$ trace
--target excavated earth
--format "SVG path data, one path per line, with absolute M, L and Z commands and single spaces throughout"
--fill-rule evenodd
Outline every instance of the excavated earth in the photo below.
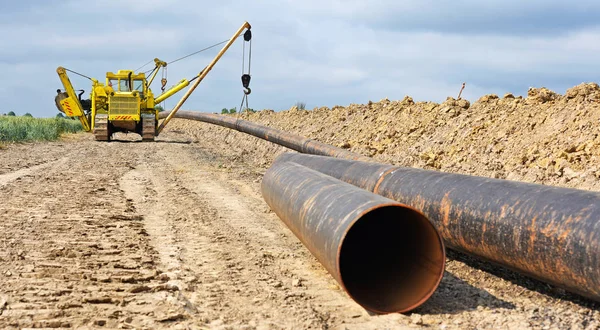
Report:
M 117 135 L 118 142 L 96 143 L 90 133 L 70 135 L 57 142 L 9 145 L 0 150 L 0 328 L 243 329 L 369 329 L 402 328 L 467 329 L 600 329 L 600 304 L 463 254 L 449 251 L 446 273 L 436 293 L 421 307 L 409 314 L 371 315 L 354 303 L 268 207 L 260 195 L 260 178 L 275 157 L 288 150 L 240 133 L 197 122 L 175 119 L 155 143 L 141 143 L 139 136 Z M 582 83 L 561 96 L 546 89 L 531 89 L 526 97 L 486 95 L 473 104 L 463 100 L 449 99 L 443 103 L 383 100 L 366 104 L 309 110 L 261 111 L 239 117 L 302 135 L 393 164 L 467 174 L 600 191 L 600 86 Z

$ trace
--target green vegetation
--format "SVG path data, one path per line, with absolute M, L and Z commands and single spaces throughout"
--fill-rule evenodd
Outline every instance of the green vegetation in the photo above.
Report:
M 237 113 L 237 108 L 235 107 L 230 109 L 224 108 L 221 110 L 221 114 L 233 114 Z
M 159 112 L 163 112 L 164 110 L 164 108 L 162 106 L 158 105 L 157 105 L 153 108 L 155 109 Z
M 221 114 L 233 114 L 237 113 L 237 107 L 235 107 L 230 109 L 224 108 L 221 110 Z M 253 109 L 251 108 L 246 108 L 241 111 L 241 113 L 247 112 L 248 113 L 253 113 L 257 112 Z
M 306 104 L 307 103 L 303 102 L 300 101 L 295 104 L 295 106 L 296 106 L 298 110 L 305 110 L 306 106 Z
M 51 140 L 55 140 L 63 133 L 73 133 L 82 130 L 81 122 L 60 118 L 35 118 L 28 116 L 0 116 L 0 142 L 9 142 Z

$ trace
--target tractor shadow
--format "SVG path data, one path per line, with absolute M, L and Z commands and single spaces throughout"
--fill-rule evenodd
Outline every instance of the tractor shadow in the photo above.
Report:
M 194 142 L 190 140 L 181 141 L 183 140 L 159 140 L 151 141 L 131 140 L 113 139 L 109 142 L 112 143 L 122 143 L 124 144 L 133 143 L 154 144 L 152 143 L 165 144 L 191 144 Z

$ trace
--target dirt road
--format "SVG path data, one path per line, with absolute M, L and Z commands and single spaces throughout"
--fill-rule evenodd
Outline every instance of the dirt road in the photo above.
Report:
M 0 328 L 57 327 L 95 328 L 148 328 L 297 329 L 466 328 L 596 328 L 600 326 L 600 313 L 598 305 L 509 272 L 451 253 L 444 279 L 436 294 L 413 314 L 370 315 L 347 297 L 323 268 L 270 210 L 258 192 L 264 168 L 241 162 L 225 146 L 194 140 L 180 130 L 162 134 L 157 143 L 144 143 L 123 135 L 114 143 L 97 143 L 87 134 L 73 135 L 59 142 L 13 145 L 0 152 Z

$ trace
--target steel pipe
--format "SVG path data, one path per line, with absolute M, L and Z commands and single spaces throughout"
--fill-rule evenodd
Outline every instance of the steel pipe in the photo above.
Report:
M 286 153 L 277 158 L 275 163 L 294 162 L 420 210 L 432 221 L 442 236 L 447 247 L 483 258 L 595 300 L 600 301 L 600 193 L 581 190 L 425 170 L 292 153 Z
M 376 313 L 407 312 L 419 306 L 431 296 L 439 284 L 444 272 L 445 254 L 443 243 L 435 228 L 423 214 L 407 206 L 343 182 L 326 175 L 291 162 L 277 162 L 265 173 L 261 188 L 265 201 L 287 226 L 320 262 L 355 301 L 366 309 Z
M 367 161 L 371 160 L 371 158 L 323 143 L 297 135 L 248 121 L 229 116 L 191 111 L 185 111 L 181 110 L 174 114 L 174 118 L 179 118 L 199 121 L 233 129 L 277 144 L 299 152 L 348 159 Z M 161 112 L 158 118 L 165 118 L 169 116 L 170 112 Z

